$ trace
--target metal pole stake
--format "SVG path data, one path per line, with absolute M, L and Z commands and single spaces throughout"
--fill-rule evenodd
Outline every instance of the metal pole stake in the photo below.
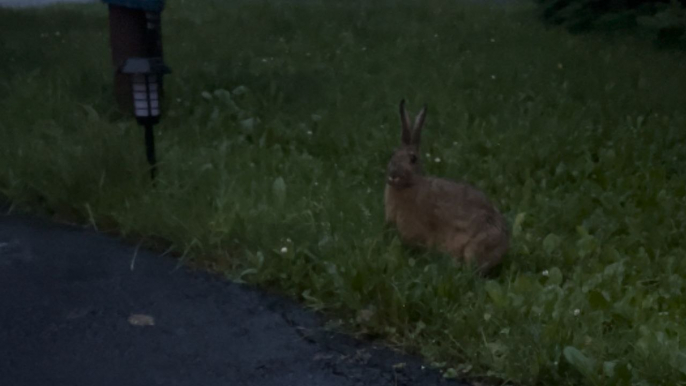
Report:
M 148 162 L 151 168 L 150 171 L 151 176 L 151 180 L 155 181 L 156 173 L 156 168 L 157 164 L 156 159 L 154 137 L 153 126 L 150 122 L 145 125 L 145 134 L 146 154 Z

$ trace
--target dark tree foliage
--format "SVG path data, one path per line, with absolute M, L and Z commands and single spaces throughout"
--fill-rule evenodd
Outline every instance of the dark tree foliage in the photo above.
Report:
M 634 31 L 650 35 L 660 44 L 686 46 L 686 0 L 533 0 L 539 5 L 541 17 L 546 23 L 565 26 L 572 32 L 579 32 L 593 30 L 616 31 Z

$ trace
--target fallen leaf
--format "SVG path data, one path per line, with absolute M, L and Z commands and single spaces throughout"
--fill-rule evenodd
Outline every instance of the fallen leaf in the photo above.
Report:
M 154 319 L 153 317 L 149 315 L 139 314 L 133 314 L 128 318 L 128 322 L 132 325 L 139 326 L 152 326 L 156 323 L 154 323 Z

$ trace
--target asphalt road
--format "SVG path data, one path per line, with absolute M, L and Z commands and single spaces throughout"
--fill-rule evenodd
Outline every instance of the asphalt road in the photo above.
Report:
M 51 223 L 32 218 L 11 215 L 0 217 L 0 384 L 16 386 L 71 386 L 232 385 L 267 386 L 458 385 L 432 370 L 424 369 L 418 359 L 324 330 L 318 316 L 287 300 L 204 274 L 177 267 L 175 260 L 141 250 L 90 230 Z

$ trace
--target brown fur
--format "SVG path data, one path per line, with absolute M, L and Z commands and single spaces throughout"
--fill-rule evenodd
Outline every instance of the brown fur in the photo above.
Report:
M 388 165 L 385 193 L 385 219 L 387 223 L 395 225 L 404 241 L 413 244 L 437 249 L 452 256 L 458 261 L 476 265 L 484 273 L 500 263 L 509 246 L 510 235 L 506 220 L 491 203 L 483 192 L 468 184 L 423 175 L 419 153 L 420 136 L 426 113 L 426 105 L 419 113 L 412 128 L 402 100 L 400 106 L 402 129 L 402 146 L 395 151 Z

